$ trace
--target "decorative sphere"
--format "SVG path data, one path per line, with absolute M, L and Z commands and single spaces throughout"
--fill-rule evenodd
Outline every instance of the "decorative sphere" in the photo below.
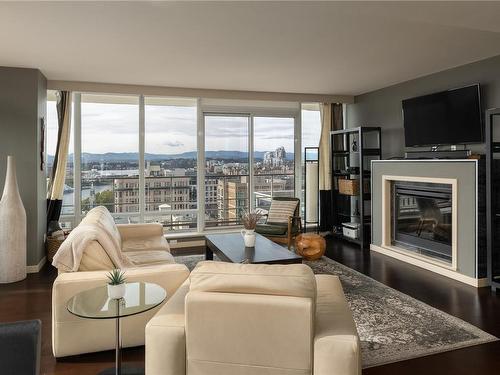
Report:
M 326 243 L 325 239 L 321 236 L 317 234 L 307 233 L 298 235 L 295 241 L 295 246 L 296 252 L 300 255 L 306 260 L 315 260 L 320 258 L 324 255 L 326 248 Z

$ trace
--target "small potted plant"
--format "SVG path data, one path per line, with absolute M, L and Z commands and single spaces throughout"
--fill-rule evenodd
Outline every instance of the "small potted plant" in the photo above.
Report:
M 109 299 L 119 299 L 124 297 L 126 291 L 126 287 L 125 282 L 126 280 L 124 276 L 125 273 L 119 269 L 115 269 L 110 271 L 107 276 L 109 280 L 107 287 Z
M 246 247 L 254 247 L 256 239 L 255 233 L 255 229 L 257 224 L 262 217 L 262 213 L 258 211 L 244 211 L 241 216 L 241 220 L 245 229 L 241 230 L 241 233 L 243 237 L 244 241 Z

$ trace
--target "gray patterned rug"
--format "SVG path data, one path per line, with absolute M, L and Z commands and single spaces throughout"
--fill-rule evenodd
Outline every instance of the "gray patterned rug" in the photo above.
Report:
M 438 353 L 497 340 L 497 338 L 464 321 L 432 307 L 328 258 L 324 257 L 318 261 L 306 262 L 316 274 L 331 274 L 339 276 L 343 286 L 346 297 L 351 307 L 361 341 L 363 362 L 363 367 L 366 368 L 380 365 Z M 191 270 L 197 262 L 203 259 L 203 255 L 177 256 L 177 262 L 186 264 Z

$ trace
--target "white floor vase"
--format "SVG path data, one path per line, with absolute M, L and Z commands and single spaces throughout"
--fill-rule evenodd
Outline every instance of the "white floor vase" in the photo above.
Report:
M 2 197 L 0 201 L 0 283 L 9 283 L 19 281 L 26 278 L 26 267 L 27 245 L 26 240 L 27 236 L 26 221 L 26 213 L 19 193 L 15 167 L 15 161 L 13 156 L 8 156 L 7 163 L 7 170 L 4 189 Z

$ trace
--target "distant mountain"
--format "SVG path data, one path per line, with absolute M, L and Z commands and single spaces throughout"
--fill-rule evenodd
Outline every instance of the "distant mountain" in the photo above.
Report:
M 132 162 L 138 160 L 138 153 L 106 153 L 102 154 L 86 153 L 82 153 L 82 159 L 88 162 L 96 163 L 105 162 L 116 162 L 125 161 Z M 226 159 L 235 160 L 248 158 L 248 152 L 236 151 L 227 151 L 222 150 L 218 151 L 206 151 L 206 159 Z M 157 161 L 175 159 L 191 159 L 196 158 L 197 154 L 194 150 L 191 152 L 186 152 L 178 154 L 159 154 L 145 153 L 145 161 Z M 262 159 L 265 153 L 262 151 L 256 151 L 254 157 L 256 159 Z M 286 157 L 287 160 L 294 160 L 294 154 L 287 152 Z M 54 155 L 48 155 L 48 164 L 52 164 L 54 160 Z M 69 154 L 69 159 L 73 159 L 73 154 Z

